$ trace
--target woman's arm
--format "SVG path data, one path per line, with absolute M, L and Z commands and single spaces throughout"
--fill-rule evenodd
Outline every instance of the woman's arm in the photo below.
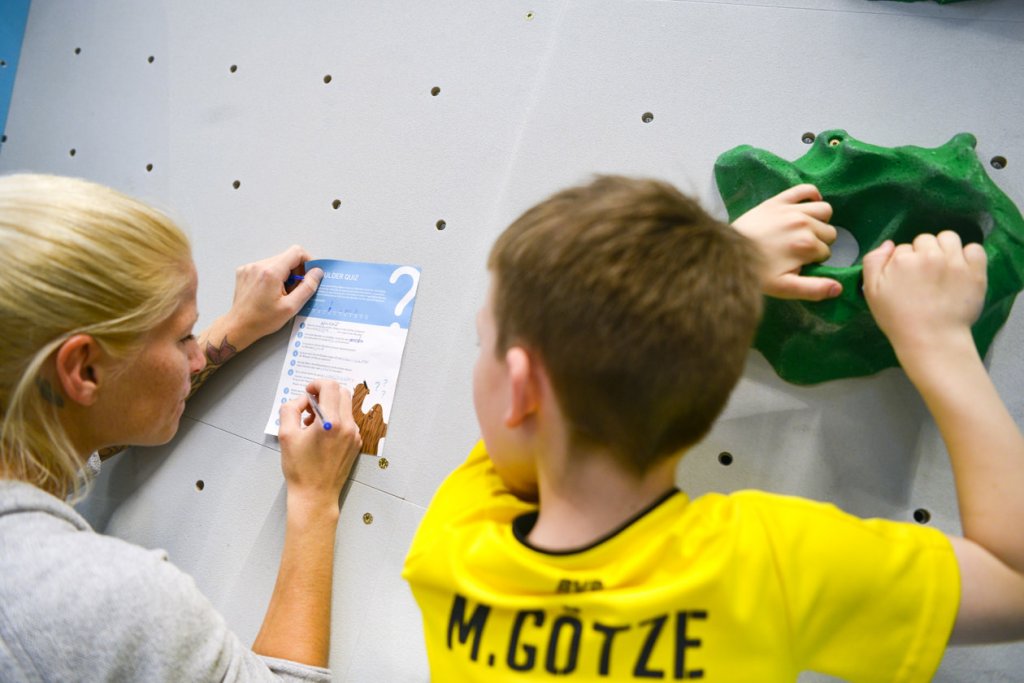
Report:
M 327 666 L 330 636 L 334 545 L 339 515 L 339 496 L 360 449 L 361 439 L 352 415 L 351 394 L 333 381 L 319 380 L 308 385 L 307 391 L 316 396 L 325 419 L 333 424 L 329 431 L 315 417 L 306 397 L 282 405 L 279 438 L 282 450 L 282 467 L 287 487 L 286 533 L 277 581 L 261 628 L 252 649 L 258 654 L 319 666 Z
M 281 253 L 260 261 L 244 265 L 237 269 L 234 298 L 230 311 L 215 320 L 198 336 L 197 340 L 206 360 L 206 366 L 192 378 L 192 394 L 220 367 L 239 352 L 261 338 L 278 330 L 295 315 L 315 292 L 322 277 L 322 271 L 315 269 L 306 275 L 302 266 L 311 258 L 301 246 L 294 245 Z M 291 275 L 304 275 L 304 279 L 290 289 L 285 283 Z

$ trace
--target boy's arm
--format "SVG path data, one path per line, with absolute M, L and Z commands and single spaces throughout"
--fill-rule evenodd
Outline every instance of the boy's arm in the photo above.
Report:
M 912 245 L 887 242 L 864 258 L 864 291 L 875 319 L 889 338 L 904 370 L 924 399 L 939 428 L 950 455 L 957 491 L 964 538 L 951 538 L 961 576 L 961 602 L 951 641 L 957 643 L 1000 641 L 1024 637 L 1024 459 L 1024 438 L 998 395 L 976 350 L 970 330 L 984 303 L 986 280 L 986 256 L 980 244 L 962 246 L 958 234 L 946 231 L 937 236 L 919 235 Z
M 769 199 L 743 214 L 733 222 L 733 228 L 757 244 L 762 254 L 762 291 L 775 298 L 819 301 L 839 296 L 842 291 L 841 283 L 829 278 L 801 276 L 800 271 L 804 265 L 827 260 L 831 254 L 829 246 L 836 240 L 836 229 L 828 223 L 832 215 L 832 209 L 814 185 L 804 184 L 792 187 Z

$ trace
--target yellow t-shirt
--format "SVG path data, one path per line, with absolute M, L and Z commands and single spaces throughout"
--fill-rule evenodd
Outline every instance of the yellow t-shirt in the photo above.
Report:
M 755 491 L 705 495 L 693 501 L 675 490 L 615 533 L 579 551 L 552 553 L 531 548 L 525 541 L 537 508 L 514 497 L 503 487 L 481 442 L 438 490 L 415 537 L 403 570 L 422 612 L 433 682 L 552 680 L 595 681 L 703 679 L 712 682 L 792 682 L 803 669 L 817 671 L 853 681 L 929 681 L 938 666 L 958 608 L 960 578 L 951 545 L 941 532 L 916 525 L 852 517 L 831 505 Z

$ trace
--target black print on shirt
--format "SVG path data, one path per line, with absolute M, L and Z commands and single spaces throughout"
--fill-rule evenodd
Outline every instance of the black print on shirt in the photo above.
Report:
M 702 679 L 706 675 L 702 668 L 687 668 L 687 656 L 702 646 L 702 639 L 691 636 L 690 629 L 694 621 L 703 622 L 709 618 L 706 610 L 691 610 L 660 614 L 634 623 L 608 624 L 586 618 L 581 612 L 554 614 L 541 610 L 520 610 L 514 613 L 508 633 L 498 636 L 498 642 L 508 643 L 504 652 L 481 653 L 481 641 L 492 612 L 491 606 L 481 603 L 474 604 L 461 595 L 455 593 L 448 622 L 447 649 L 466 653 L 472 662 L 485 662 L 488 667 L 503 666 L 514 672 L 527 673 L 542 669 L 552 675 L 610 676 L 614 662 L 629 657 L 633 679 Z M 659 644 L 669 647 L 672 654 L 671 666 L 660 668 L 650 659 Z M 637 651 L 616 637 L 628 632 L 641 634 L 640 646 Z M 582 649 L 583 635 L 588 632 L 599 635 L 597 648 Z
M 563 579 L 558 582 L 556 589 L 556 593 L 575 593 L 600 590 L 603 590 L 603 584 L 599 579 L 590 581 L 580 581 L 572 579 Z

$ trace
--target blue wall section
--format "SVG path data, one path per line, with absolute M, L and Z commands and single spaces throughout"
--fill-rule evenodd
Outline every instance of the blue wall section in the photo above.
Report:
M 30 0 L 3 0 L 0 4 L 0 132 L 5 131 L 6 120 L 10 103 L 20 52 L 29 10 Z

